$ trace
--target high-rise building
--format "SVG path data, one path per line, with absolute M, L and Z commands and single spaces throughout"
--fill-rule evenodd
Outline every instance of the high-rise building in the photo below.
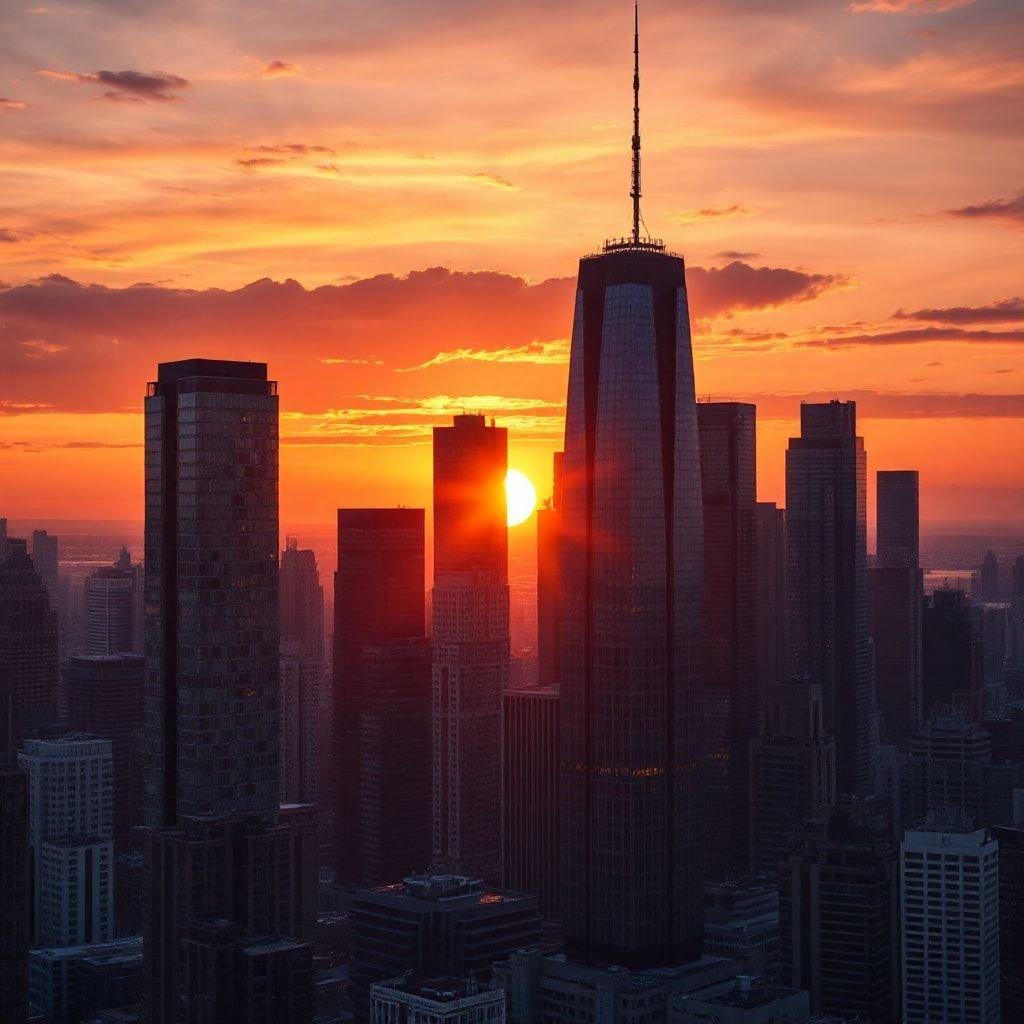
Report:
M 750 743 L 758 734 L 759 701 L 757 688 L 756 425 L 756 407 L 750 403 L 700 403 L 696 406 L 700 445 L 704 532 L 703 671 L 703 769 L 705 876 L 719 878 L 749 872 L 751 817 L 749 754 Z
M 280 814 L 280 629 L 278 571 L 278 406 L 276 388 L 263 363 L 192 359 L 162 364 L 146 398 L 146 546 L 147 670 L 145 730 L 147 831 L 145 841 L 147 916 L 144 929 L 146 1008 L 150 1024 L 172 1024 L 193 994 L 184 959 L 184 943 L 197 921 L 211 915 L 240 925 L 233 953 L 243 963 L 254 939 L 301 939 L 310 925 L 309 909 L 316 884 L 315 827 L 308 821 L 313 809 L 291 805 Z
M 288 537 L 280 565 L 280 595 L 281 639 L 299 644 L 302 656 L 322 657 L 324 638 L 324 597 L 314 550 L 299 548 L 297 537 Z
M 926 718 L 935 704 L 963 703 L 977 713 L 983 684 L 982 646 L 979 620 L 968 597 L 961 590 L 938 588 L 925 598 L 922 611 L 922 682 L 924 713 Z
M 30 839 L 33 857 L 35 946 L 56 947 L 108 941 L 113 938 L 114 885 L 112 759 L 110 741 L 93 736 L 71 733 L 56 739 L 28 739 L 18 759 L 28 776 L 30 793 Z
M 908 830 L 901 845 L 902 1009 L 904 1024 L 935 1024 L 962 1020 L 974 1024 L 1000 1024 L 1000 958 L 999 853 L 997 841 L 986 831 L 947 824 L 920 830 Z
M 559 753 L 559 694 L 556 687 L 506 690 L 503 695 L 502 734 L 503 770 L 502 804 L 503 876 L 502 883 L 507 889 L 534 895 L 545 918 L 557 919 L 560 914 L 558 792 L 560 770 Z
M 768 689 L 762 736 L 753 742 L 751 755 L 754 792 L 753 854 L 754 870 L 760 874 L 773 875 L 808 822 L 826 818 L 835 802 L 835 741 L 824 731 L 821 687 L 800 683 L 774 685 Z
M 506 498 L 504 484 L 507 468 L 507 430 L 487 423 L 481 415 L 458 415 L 451 426 L 433 428 L 434 578 L 432 609 L 433 687 L 433 857 L 436 865 L 493 882 L 500 878 L 501 832 L 501 694 L 509 684 L 510 652 Z
M 14 763 L 13 757 L 0 750 L 0 1019 L 11 1024 L 23 1024 L 28 1018 L 29 949 L 31 936 L 32 904 L 32 872 L 29 836 L 29 787 L 26 773 Z
M 505 1024 L 506 1019 L 504 990 L 483 988 L 472 978 L 466 980 L 450 978 L 425 979 L 416 976 L 373 985 L 371 989 L 371 1024 L 401 1024 L 406 1021 L 415 1021 L 419 1024 Z
M 370 985 L 398 977 L 410 971 L 436 976 L 475 977 L 482 982 L 489 980 L 494 962 L 520 949 L 538 945 L 541 937 L 541 919 L 534 897 L 484 886 L 479 880 L 448 876 L 411 876 L 402 884 L 360 892 L 353 901 L 350 914 L 352 933 L 350 967 L 352 1001 L 359 1020 L 368 1018 Z
M 537 572 L 538 680 L 540 687 L 557 685 L 560 679 L 561 653 L 562 582 L 561 575 L 561 501 L 563 453 L 558 452 L 554 454 L 553 493 L 549 504 L 537 510 Z
M 1001 594 L 999 562 L 994 553 L 990 549 L 985 554 L 975 573 L 972 585 L 972 597 L 980 601 L 999 601 Z
M 42 580 L 27 553 L 25 540 L 9 539 L 7 543 L 7 557 L 0 566 L 0 752 L 18 750 L 21 739 L 36 726 L 56 717 L 58 712 L 59 672 L 58 650 L 59 646 L 57 617 Z
M 1002 1019 L 1005 1024 L 1024 1019 L 1024 803 L 1018 794 L 1012 819 L 991 830 L 993 838 L 998 844 L 999 908 L 1000 934 L 999 940 Z
M 793 849 L 779 870 L 782 984 L 810 992 L 812 1013 L 830 1013 L 845 1018 L 861 1017 L 875 1024 L 892 1024 L 899 1019 L 899 883 L 898 858 L 885 813 L 870 800 L 846 799 L 824 825 L 812 827 L 801 844 Z
M 57 536 L 50 534 L 45 530 L 34 530 L 32 536 L 32 544 L 31 555 L 33 563 L 49 594 L 52 602 L 56 601 L 59 572 L 59 540 Z
M 919 563 L 919 484 L 917 471 L 878 471 L 877 476 L 877 561 L 869 572 L 869 607 L 871 635 L 874 643 L 876 692 L 882 723 L 888 740 L 904 748 L 912 735 L 919 729 L 923 718 L 922 665 L 922 618 L 923 578 Z
M 144 717 L 145 659 L 135 654 L 116 654 L 107 656 L 78 656 L 70 658 L 63 669 L 68 710 L 68 724 L 74 730 L 106 739 L 111 743 L 112 763 L 113 833 L 115 848 L 118 853 L 141 847 L 134 829 L 141 824 L 142 767 L 141 756 L 141 739 Z
M 84 586 L 86 639 L 85 654 L 103 656 L 141 651 L 141 638 L 135 636 L 137 624 L 137 593 L 141 582 L 137 566 L 133 566 L 128 549 L 122 548 L 118 561 L 114 565 L 98 569 L 85 580 Z
M 409 873 L 427 869 L 431 855 L 431 687 L 430 646 L 425 634 L 424 548 L 424 510 L 395 507 L 391 509 L 339 509 L 338 514 L 338 570 L 335 577 L 334 690 L 335 829 L 335 876 L 341 884 L 363 888 L 396 882 Z
M 777 978 L 779 970 L 779 896 L 777 886 L 768 880 L 706 883 L 704 889 L 704 953 L 710 956 L 731 958 L 742 962 L 744 974 L 769 979 Z
M 792 675 L 823 686 L 826 731 L 836 739 L 837 784 L 839 792 L 866 794 L 873 790 L 873 760 L 877 739 L 877 720 L 868 617 L 866 483 L 866 457 L 862 439 L 856 435 L 856 407 L 854 401 L 801 405 L 801 437 L 790 439 L 786 462 L 789 623 L 788 638 Z
M 757 596 L 758 691 L 762 706 L 769 688 L 788 679 L 788 653 L 786 639 L 787 622 L 786 545 L 786 527 L 785 510 L 777 507 L 774 502 L 758 502 L 756 508 Z

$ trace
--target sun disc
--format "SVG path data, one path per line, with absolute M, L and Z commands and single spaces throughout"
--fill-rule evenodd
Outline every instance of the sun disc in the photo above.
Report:
M 521 471 L 510 468 L 507 472 L 505 482 L 507 509 L 507 526 L 516 526 L 526 521 L 535 510 L 537 498 L 535 488 L 531 481 Z

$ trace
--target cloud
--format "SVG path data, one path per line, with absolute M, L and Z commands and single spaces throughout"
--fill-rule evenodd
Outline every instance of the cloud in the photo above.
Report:
M 14 243 L 19 241 L 19 236 L 12 230 L 4 228 L 0 228 L 0 243 Z
M 869 419 L 1020 419 L 1024 418 L 1024 394 L 985 394 L 952 392 L 914 393 L 867 389 L 853 390 L 840 390 L 782 394 L 752 394 L 737 396 L 737 400 L 754 402 L 758 407 L 758 418 L 764 420 L 798 420 L 800 402 L 820 403 L 835 399 L 856 401 L 858 418 Z
M 41 358 L 57 354 L 66 351 L 68 347 L 67 345 L 54 343 L 40 339 L 25 340 L 20 343 L 29 358 Z
M 1008 199 L 1001 198 L 946 211 L 950 215 L 963 218 L 974 219 L 989 219 L 1008 222 L 1016 224 L 1024 224 L 1024 191 L 1020 191 L 1014 196 Z
M 21 110 L 27 108 L 27 103 L 24 101 L 6 97 L 0 97 L 0 109 L 13 110 Z
M 711 317 L 734 310 L 768 308 L 779 306 L 787 303 L 807 301 L 831 290 L 846 286 L 849 281 L 841 275 L 829 275 L 785 268 L 755 267 L 740 261 L 734 261 L 721 268 L 691 267 L 687 269 L 687 280 L 691 309 L 696 317 Z
M 261 77 L 271 79 L 302 76 L 303 70 L 300 65 L 282 60 L 275 59 L 263 66 L 260 72 Z
M 468 175 L 470 179 L 492 187 L 508 190 L 516 190 L 517 186 L 501 176 L 493 173 L 480 172 Z
M 748 252 L 732 250 L 726 250 L 714 254 L 713 258 L 716 259 L 731 261 L 747 261 L 753 259 L 759 258 L 761 254 L 756 252 Z
M 313 154 L 321 154 L 336 155 L 336 151 L 330 147 L 300 143 L 279 143 L 275 144 L 266 144 L 247 147 L 248 151 L 295 156 L 301 156 Z
M 815 337 L 801 341 L 805 346 L 827 348 L 845 348 L 859 346 L 871 346 L 926 343 L 1003 343 L 1018 344 L 1024 341 L 1024 331 L 998 331 L 935 326 L 892 331 Z
M 670 222 L 682 224 L 718 220 L 731 217 L 751 216 L 755 211 L 749 207 L 739 204 L 733 204 L 723 207 L 707 207 L 700 209 L 679 211 L 667 214 Z
M 909 311 L 901 309 L 894 314 L 894 319 L 950 324 L 999 323 L 1024 322 L 1024 298 L 1016 297 L 985 305 L 973 307 L 955 307 L 924 309 Z
M 375 365 L 380 366 L 384 365 L 383 360 L 375 359 L 346 358 L 342 357 L 323 357 L 318 360 L 322 365 Z
M 161 72 L 145 73 L 134 70 L 115 71 L 103 70 L 92 73 L 84 73 L 54 69 L 41 69 L 36 73 L 44 78 L 81 84 L 105 86 L 109 89 L 103 95 L 105 99 L 118 102 L 178 102 L 181 98 L 176 92 L 190 86 L 189 81 L 178 75 Z
M 550 341 L 535 341 L 519 346 L 512 346 L 495 349 L 463 348 L 439 352 L 428 360 L 411 367 L 399 368 L 398 372 L 407 373 L 455 362 L 527 363 L 545 365 L 560 365 L 567 364 L 569 360 L 569 339 L 557 339 Z
M 266 157 L 253 157 L 251 158 L 238 158 L 233 162 L 238 166 L 251 170 L 273 166 L 279 166 L 285 164 L 286 160 Z
M 875 12 L 880 13 L 909 13 L 916 14 L 939 13 L 970 5 L 975 0 L 852 0 L 848 8 L 855 13 Z

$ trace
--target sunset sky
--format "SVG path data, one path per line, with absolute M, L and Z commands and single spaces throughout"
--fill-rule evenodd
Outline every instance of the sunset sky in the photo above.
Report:
M 511 461 L 550 492 L 550 453 L 560 446 L 576 260 L 628 228 L 632 5 L 613 0 L 386 0 L 372 4 L 338 0 L 6 0 L 0 51 L 0 515 L 138 520 L 142 511 L 142 397 L 159 361 L 196 355 L 265 361 L 280 384 L 282 519 L 294 523 L 328 523 L 338 505 L 429 503 L 430 429 L 460 410 L 483 411 L 511 429 Z M 872 470 L 920 467 L 927 521 L 1020 521 L 1024 510 L 1024 4 L 1016 0 L 647 0 L 641 4 L 645 223 L 687 260 L 700 394 L 758 402 L 760 497 L 783 500 L 783 452 L 802 398 L 856 397 Z

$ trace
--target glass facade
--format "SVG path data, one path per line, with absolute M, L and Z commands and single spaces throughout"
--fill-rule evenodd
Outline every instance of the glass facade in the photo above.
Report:
M 569 954 L 577 959 L 642 967 L 681 962 L 700 955 L 701 935 L 699 795 L 701 689 L 700 678 L 703 541 L 700 462 L 683 260 L 659 250 L 624 248 L 581 260 L 571 352 L 563 480 L 563 568 L 561 789 L 563 920 Z

